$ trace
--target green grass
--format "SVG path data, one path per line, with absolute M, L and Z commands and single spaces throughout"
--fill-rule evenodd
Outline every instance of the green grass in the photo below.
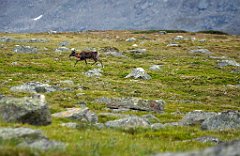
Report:
M 231 71 L 239 69 L 239 67 L 230 67 L 219 68 L 217 65 L 217 60 L 204 55 L 198 55 L 190 54 L 188 51 L 198 46 L 201 46 L 210 50 L 214 56 L 225 56 L 240 62 L 239 43 L 239 37 L 229 35 L 222 37 L 213 34 L 183 33 L 184 37 L 195 37 L 198 39 L 207 38 L 207 43 L 194 42 L 190 40 L 184 41 L 179 41 L 182 47 L 173 48 L 165 46 L 176 36 L 183 32 L 168 31 L 175 34 L 167 34 L 163 36 L 154 33 L 160 30 L 153 30 L 151 31 L 111 31 L 76 33 L 69 33 L 49 34 L 45 33 L 29 34 L 0 34 L 0 37 L 5 36 L 22 39 L 27 38 L 47 38 L 50 42 L 42 43 L 1 43 L 0 54 L 0 94 L 17 97 L 30 96 L 30 93 L 11 92 L 10 87 L 33 81 L 37 81 L 53 85 L 57 85 L 63 80 L 70 80 L 74 81 L 75 86 L 67 86 L 71 90 L 53 92 L 45 94 L 51 113 L 62 111 L 70 107 L 79 107 L 78 103 L 84 101 L 91 110 L 97 113 L 108 112 L 105 105 L 96 103 L 95 99 L 103 96 L 110 97 L 137 97 L 145 99 L 161 99 L 166 100 L 165 113 L 159 114 L 151 112 L 154 115 L 163 123 L 180 121 L 184 114 L 173 115 L 172 113 L 179 111 L 185 113 L 195 110 L 200 110 L 218 112 L 229 110 L 240 110 L 240 100 L 239 87 L 231 87 L 227 86 L 239 84 L 240 75 Z M 21 149 L 14 146 L 14 142 L 4 142 L 0 141 L 1 150 L 0 155 L 41 155 L 149 155 L 160 152 L 174 152 L 194 150 L 212 146 L 213 144 L 190 141 L 185 141 L 198 137 L 208 135 L 216 136 L 225 141 L 235 139 L 239 139 L 240 134 L 240 130 L 220 132 L 202 131 L 198 126 L 190 127 L 167 128 L 157 131 L 142 129 L 129 129 L 125 130 L 117 129 L 103 129 L 99 130 L 93 127 L 85 125 L 77 129 L 72 129 L 59 126 L 60 123 L 66 122 L 70 122 L 71 120 L 53 118 L 52 124 L 48 126 L 43 126 L 37 127 L 25 124 L 10 123 L 0 122 L 0 127 L 18 127 L 23 126 L 42 130 L 47 137 L 54 140 L 65 142 L 68 146 L 66 151 L 55 151 L 43 152 L 26 149 Z M 60 55 L 54 51 L 61 41 L 70 41 L 69 49 L 73 47 L 79 50 L 82 50 L 87 47 L 94 47 L 98 49 L 108 46 L 117 47 L 127 58 L 118 58 L 101 54 L 101 58 L 105 67 L 103 70 L 103 76 L 99 78 L 87 78 L 83 73 L 96 67 L 90 65 L 86 66 L 84 62 L 80 62 L 74 67 L 74 59 L 68 59 L 69 52 L 64 52 Z M 133 80 L 124 78 L 134 67 L 142 67 L 152 76 L 152 80 Z M 12 50 L 16 44 L 35 46 L 40 50 L 37 54 L 16 54 Z M 135 43 L 141 48 L 147 48 L 147 55 L 137 56 L 132 55 L 127 52 Z M 159 64 L 163 65 L 161 71 L 150 71 L 149 67 L 155 64 Z M 130 111 L 123 114 L 141 115 L 148 114 L 148 112 L 140 112 Z M 103 117 L 99 116 L 99 122 L 104 122 L 115 119 L 111 117 Z M 128 37 L 134 37 L 137 39 L 133 44 L 125 41 Z M 11 62 L 19 62 L 15 67 Z M 85 93 L 80 96 L 75 96 L 79 93 Z M 43 50 L 45 46 L 49 50 Z M 78 88 L 84 88 L 79 91 Z

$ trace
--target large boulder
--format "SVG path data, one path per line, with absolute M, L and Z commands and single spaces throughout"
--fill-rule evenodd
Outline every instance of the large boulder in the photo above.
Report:
M 98 116 L 93 112 L 86 107 L 87 108 L 70 108 L 66 111 L 61 112 L 53 114 L 52 113 L 52 117 L 61 118 L 67 118 L 75 120 L 78 120 L 91 123 L 97 123 L 98 119 Z
M 164 107 L 165 103 L 164 101 L 159 99 L 160 100 L 148 100 L 137 98 L 111 98 L 104 97 L 97 99 L 94 101 L 98 103 L 102 103 L 106 104 L 107 107 L 113 109 L 125 108 L 134 110 L 145 111 L 152 111 L 160 113 L 164 111 Z
M 240 67 L 240 63 L 239 63 L 234 60 L 220 60 L 222 61 L 218 61 L 218 66 L 220 67 L 231 66 Z
M 210 118 L 209 118 L 202 123 L 201 128 L 205 130 L 222 130 L 239 129 L 240 127 L 240 112 L 238 111 L 225 111 L 227 112 L 222 112 L 221 114 L 214 116 L 213 116 Z
M 84 73 L 87 77 L 101 77 L 102 75 L 102 70 L 100 69 L 95 68 L 91 70 L 88 70 L 88 71 Z
M 7 141 L 9 141 L 14 140 L 14 141 L 18 147 L 27 147 L 35 149 L 44 150 L 50 150 L 61 149 L 65 149 L 65 144 L 61 142 L 53 141 L 50 140 L 42 134 L 42 132 L 38 130 L 34 130 L 29 128 L 0 128 L 0 140 Z
M 37 94 L 31 97 L 18 98 L 8 97 L 4 97 L 0 99 L 0 118 L 5 121 L 8 122 L 17 122 L 26 123 L 34 125 L 47 125 L 51 123 L 51 117 L 50 112 L 48 108 L 46 100 L 44 95 Z
M 129 116 L 131 117 L 127 117 L 122 119 L 117 120 L 109 121 L 105 123 L 106 126 L 112 128 L 135 128 L 139 127 L 148 128 L 150 127 L 150 123 L 145 119 L 140 117 L 134 116 Z
M 239 156 L 240 150 L 240 141 L 232 141 L 232 142 L 221 144 L 218 145 L 214 147 L 207 148 L 203 150 L 193 152 L 177 153 L 161 153 L 154 155 L 157 156 Z
M 195 111 L 187 113 L 180 122 L 183 125 L 191 125 L 200 124 L 204 121 L 209 118 L 217 115 L 217 113 L 211 112 L 206 112 L 199 110 L 195 110 Z
M 45 93 L 45 92 L 47 93 L 56 91 L 59 88 L 48 85 L 50 84 L 45 84 L 38 82 L 28 82 L 26 83 L 18 86 L 14 86 L 10 88 L 11 91 L 18 92 L 23 92 L 38 93 Z
M 150 80 L 151 78 L 151 76 L 147 74 L 143 68 L 137 68 L 133 69 L 131 73 L 130 73 L 124 78 L 132 78 L 137 79 Z

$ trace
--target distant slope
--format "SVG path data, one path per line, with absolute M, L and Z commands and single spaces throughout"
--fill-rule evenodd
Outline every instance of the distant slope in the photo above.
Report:
M 21 32 L 37 32 L 53 30 L 62 31 L 76 31 L 94 29 L 104 30 L 107 29 L 182 29 L 190 31 L 194 31 L 211 29 L 225 31 L 234 34 L 240 34 L 240 0 L 157 0 L 136 0 L 132 1 L 126 0 L 117 1 L 113 0 L 33 0 L 10 0 L 8 1 L 1 1 L 0 6 L 0 31 Z

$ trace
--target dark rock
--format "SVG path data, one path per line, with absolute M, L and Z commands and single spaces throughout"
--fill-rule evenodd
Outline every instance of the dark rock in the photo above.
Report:
M 217 113 L 211 112 L 204 112 L 200 110 L 201 111 L 195 111 L 187 113 L 184 117 L 180 122 L 181 124 L 186 125 L 191 125 L 200 124 L 204 121 L 209 118 L 217 115 Z
M 138 98 L 111 98 L 104 97 L 97 99 L 94 101 L 98 103 L 102 103 L 106 104 L 107 107 L 113 109 L 123 108 L 135 110 L 144 111 L 152 111 L 160 113 L 164 111 L 164 107 L 165 103 L 163 100 L 146 100 Z
M 112 128 L 135 128 L 139 127 L 148 128 L 150 127 L 150 123 L 146 120 L 142 118 L 135 116 L 131 116 L 129 117 L 117 120 L 109 121 L 105 123 L 106 126 Z
M 232 142 L 221 144 L 217 145 L 217 146 L 204 149 L 204 150 L 192 152 L 178 153 L 161 153 L 154 155 L 157 156 L 239 156 L 240 150 L 240 141 L 232 141 Z
M 47 125 L 51 123 L 51 116 L 47 104 L 45 100 L 45 96 L 43 95 L 37 94 L 32 97 L 16 98 L 9 97 L 5 97 L 0 99 L 0 116 L 4 121 L 9 122 L 17 122 L 26 123 L 34 125 Z
M 36 47 L 26 46 L 20 45 L 16 45 L 14 49 L 13 50 L 14 52 L 19 53 L 37 53 L 38 49 Z
M 137 78 L 145 80 L 150 80 L 151 78 L 151 76 L 147 74 L 143 68 L 136 68 L 132 70 L 132 72 L 128 74 L 125 78 L 129 78 L 133 77 L 135 79 L 139 79 Z
M 43 84 L 39 82 L 30 82 L 26 83 L 22 85 L 11 87 L 10 90 L 16 92 L 24 92 L 39 93 L 43 93 L 48 92 L 46 93 L 57 91 L 58 89 L 57 87 L 53 87 L 47 84 Z
M 98 119 L 98 116 L 93 112 L 88 109 L 90 108 L 69 108 L 67 111 L 56 113 L 52 115 L 53 117 L 60 118 L 66 118 L 82 121 L 92 123 L 97 123 Z
M 4 140 L 2 141 L 9 140 L 14 140 L 14 142 L 16 142 L 18 147 L 24 147 L 41 150 L 47 151 L 45 150 L 57 150 L 55 149 L 61 150 L 59 149 L 64 150 L 65 148 L 65 144 L 60 142 L 54 141 L 49 140 L 48 138 L 43 135 L 41 131 L 28 128 L 0 128 L 0 140 Z
M 240 127 L 240 112 L 238 111 L 225 111 L 227 112 L 223 112 L 215 116 L 213 116 L 207 119 L 202 123 L 201 128 L 204 130 L 222 130 L 239 129 Z

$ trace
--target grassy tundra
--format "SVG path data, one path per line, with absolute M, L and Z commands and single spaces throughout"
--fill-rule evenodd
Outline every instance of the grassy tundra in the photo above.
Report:
M 50 41 L 43 43 L 0 42 L 0 93 L 6 96 L 23 97 L 31 94 L 10 91 L 10 87 L 33 81 L 57 85 L 64 80 L 72 80 L 75 84 L 72 91 L 59 91 L 45 94 L 51 113 L 59 112 L 71 107 L 79 107 L 78 103 L 84 101 L 91 110 L 97 113 L 108 112 L 105 105 L 93 102 L 97 97 L 139 97 L 145 99 L 162 99 L 166 101 L 165 112 L 161 114 L 151 112 L 163 123 L 172 122 L 181 120 L 185 113 L 195 110 L 218 112 L 229 110 L 240 110 L 240 67 L 228 66 L 220 68 L 218 64 L 218 60 L 205 54 L 193 54 L 188 52 L 200 46 L 212 52 L 211 56 L 223 57 L 240 62 L 240 36 L 193 33 L 171 33 L 164 35 L 156 33 L 134 33 L 130 31 L 97 31 L 95 32 L 49 34 L 45 33 L 27 34 L 7 34 L 1 33 L 0 37 L 6 36 L 18 39 L 45 38 Z M 209 135 L 217 137 L 224 141 L 240 139 L 240 130 L 222 131 L 203 131 L 197 126 L 171 127 L 156 131 L 148 129 L 130 129 L 126 130 L 105 128 L 100 130 L 85 124 L 78 128 L 74 129 L 59 126 L 59 124 L 70 120 L 53 118 L 52 124 L 48 126 L 33 126 L 25 124 L 0 122 L 0 127 L 28 127 L 42 130 L 46 136 L 51 139 L 63 142 L 68 145 L 66 151 L 51 151 L 45 152 L 16 148 L 13 142 L 4 142 L 0 140 L 0 155 L 37 155 L 35 154 L 61 156 L 70 155 L 148 155 L 160 152 L 186 151 L 204 148 L 215 145 L 210 143 L 201 143 L 194 141 L 186 141 L 197 137 Z M 90 65 L 86 66 L 84 62 L 80 62 L 74 67 L 75 60 L 68 57 L 71 51 L 59 53 L 54 51 L 62 41 L 70 42 L 69 49 L 74 48 L 80 51 L 88 47 L 94 47 L 101 53 L 100 57 L 104 65 L 102 78 L 90 78 L 83 75 L 87 70 L 100 67 Z M 153 78 L 150 80 L 133 80 L 123 78 L 135 67 L 142 67 Z M 13 52 L 14 45 L 27 45 L 39 48 L 35 54 L 20 54 Z M 117 57 L 106 55 L 100 49 L 107 46 L 116 47 L 127 57 Z M 139 48 L 147 49 L 146 54 L 138 55 L 129 54 L 128 50 L 133 49 L 133 44 L 137 44 Z M 181 35 L 188 40 L 175 41 L 182 47 L 166 47 L 177 35 Z M 152 71 L 148 69 L 153 65 L 163 65 L 161 71 Z M 123 113 L 138 115 L 149 114 L 149 112 L 130 111 Z M 115 119 L 112 117 L 105 117 L 99 116 L 99 122 L 104 122 Z M 132 37 L 137 39 L 133 42 L 127 42 L 126 39 Z M 207 40 L 200 43 L 201 38 Z M 76 89 L 80 87 L 84 89 Z

